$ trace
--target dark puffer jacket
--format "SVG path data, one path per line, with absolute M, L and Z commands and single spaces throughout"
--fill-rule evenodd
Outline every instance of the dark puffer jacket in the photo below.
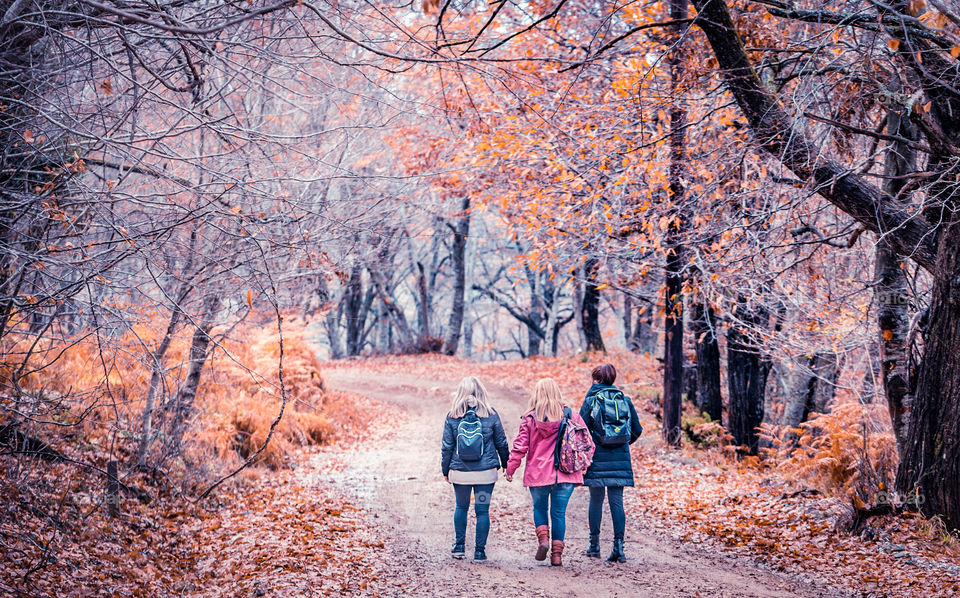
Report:
M 491 469 L 505 468 L 509 457 L 510 450 L 507 440 L 499 415 L 494 411 L 490 416 L 480 418 L 484 443 L 483 453 L 480 459 L 476 461 L 462 461 L 456 451 L 457 437 L 457 428 L 462 418 L 453 418 L 448 415 L 445 420 L 441 448 L 441 466 L 443 475 L 447 476 L 451 469 L 458 471 L 481 471 Z
M 601 390 L 619 390 L 614 386 L 608 385 L 594 384 L 588 391 L 580 411 L 581 416 L 594 439 L 596 447 L 591 465 L 584 475 L 584 485 L 597 487 L 608 486 L 634 486 L 634 481 L 630 451 L 628 444 L 613 446 L 605 446 L 599 443 L 595 430 L 591 412 L 597 393 Z M 630 398 L 624 395 L 630 410 L 631 432 L 630 445 L 640 437 L 642 429 L 634 406 Z

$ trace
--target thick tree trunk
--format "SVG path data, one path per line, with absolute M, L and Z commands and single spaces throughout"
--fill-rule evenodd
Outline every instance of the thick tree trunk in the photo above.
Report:
M 927 515 L 939 515 L 950 528 L 960 528 L 960 341 L 960 221 L 954 205 L 953 211 L 940 234 L 938 264 L 935 272 L 917 391 L 917 397 L 910 411 L 896 482 L 897 491 L 904 500 L 915 502 Z
M 686 114 L 679 102 L 679 84 L 683 66 L 679 48 L 682 32 L 682 25 L 670 27 L 670 44 L 672 48 L 668 57 L 671 91 L 675 101 L 670 111 L 670 143 L 669 192 L 675 220 L 668 225 L 665 242 L 666 254 L 665 277 L 664 370 L 662 420 L 662 435 L 668 445 L 679 446 L 681 439 L 681 405 L 684 377 L 683 357 L 684 323 L 682 286 L 683 282 L 684 252 L 681 236 L 683 232 L 684 215 L 680 212 L 684 191 L 681 181 L 685 159 L 685 128 Z M 686 18 L 688 0 L 669 0 L 670 19 L 675 20 Z
M 449 355 L 456 354 L 463 326 L 464 315 L 466 278 L 466 266 L 465 255 L 470 222 L 470 199 L 468 195 L 463 199 L 461 207 L 462 212 L 455 229 L 452 251 L 454 274 L 454 285 L 452 306 L 442 353 Z
M 902 266 L 903 258 L 898 255 L 887 239 L 881 237 L 877 242 L 875 251 L 874 292 L 879 330 L 879 340 L 882 384 L 901 461 L 904 457 L 903 450 L 907 443 L 910 415 L 914 401 L 913 391 L 915 374 L 910 369 L 908 341 L 911 315 L 910 292 L 906 271 Z M 884 166 L 884 190 L 895 197 L 907 182 L 906 176 L 916 171 L 916 153 L 906 142 L 894 141 L 887 148 Z M 886 132 L 910 140 L 917 139 L 917 128 L 894 109 L 887 113 Z M 899 90 L 898 80 L 894 79 L 891 83 Z
M 599 261 L 594 258 L 588 258 L 583 266 L 584 278 L 584 288 L 582 306 L 582 313 L 583 329 L 586 345 L 586 350 L 605 351 L 599 320 L 600 295 L 597 283 L 597 277 L 599 269 Z
M 725 80 L 761 145 L 802 179 L 813 179 L 818 193 L 889 243 L 889 247 L 896 255 L 907 256 L 932 274 L 933 284 L 917 391 L 908 414 L 896 486 L 899 494 L 913 498 L 927 514 L 940 516 L 950 528 L 960 527 L 960 376 L 960 250 L 956 179 L 952 146 L 957 146 L 960 135 L 960 99 L 955 92 L 959 81 L 954 64 L 927 41 L 908 34 L 906 28 L 892 28 L 888 31 L 900 45 L 899 55 L 922 84 L 930 110 L 926 115 L 915 113 L 917 119 L 930 118 L 924 131 L 932 152 L 926 168 L 940 177 L 930 186 L 928 196 L 932 209 L 923 212 L 934 219 L 919 218 L 899 199 L 882 192 L 853 171 L 823 157 L 819 147 L 809 141 L 782 108 L 776 97 L 763 87 L 745 51 L 723 0 L 692 0 L 699 13 L 697 22 L 706 34 Z M 893 5 L 903 11 L 904 3 L 897 1 Z
M 727 334 L 728 385 L 729 404 L 728 409 L 728 429 L 738 446 L 745 447 L 748 454 L 756 454 L 759 444 L 756 428 L 763 422 L 766 381 L 770 365 L 761 353 L 761 349 L 753 339 L 750 331 L 743 329 L 738 324 L 731 326 Z M 765 328 L 769 317 L 768 311 L 763 306 L 748 306 L 744 297 L 739 297 L 736 313 L 737 318 L 744 326 L 752 328 Z
M 712 420 L 719 423 L 722 418 L 722 407 L 720 353 L 716 324 L 713 308 L 709 306 L 705 306 L 703 300 L 697 300 L 694 307 L 693 333 L 695 337 L 697 362 L 696 366 L 698 385 L 698 409 Z
M 538 330 L 530 325 L 527 325 L 527 350 L 526 357 L 532 357 L 539 356 L 541 351 L 542 338 L 538 334 Z

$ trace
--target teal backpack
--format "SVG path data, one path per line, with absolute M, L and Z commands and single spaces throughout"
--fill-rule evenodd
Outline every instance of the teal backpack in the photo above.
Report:
M 593 423 L 592 429 L 599 443 L 605 446 L 615 446 L 629 443 L 631 439 L 631 418 L 628 400 L 620 390 L 605 389 L 598 392 L 594 397 L 590 414 Z
M 476 414 L 474 409 L 467 410 L 457 427 L 457 453 L 460 459 L 465 462 L 480 460 L 483 455 L 484 446 L 484 442 L 482 430 L 482 423 Z

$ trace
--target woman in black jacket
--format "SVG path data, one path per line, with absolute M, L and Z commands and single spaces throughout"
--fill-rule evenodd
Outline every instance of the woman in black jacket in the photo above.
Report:
M 588 391 L 580 411 L 581 416 L 592 435 L 596 446 L 591 465 L 584 475 L 584 485 L 590 488 L 589 518 L 590 542 L 586 555 L 590 557 L 600 557 L 599 538 L 605 492 L 608 500 L 614 531 L 613 549 L 607 561 L 625 562 L 624 548 L 625 514 L 623 506 L 623 487 L 634 485 L 630 446 L 641 436 L 642 430 L 633 402 L 613 384 L 616 378 L 616 370 L 612 364 L 603 364 L 592 371 L 593 384 Z
M 468 506 L 473 492 L 476 518 L 475 560 L 486 561 L 485 546 L 490 527 L 489 512 L 490 501 L 500 466 L 505 468 L 509 457 L 509 447 L 499 415 L 489 405 L 486 390 L 476 377 L 467 377 L 460 382 L 444 424 L 441 452 L 441 469 L 445 479 L 453 485 L 456 499 L 454 515 L 455 540 L 451 556 L 460 559 L 464 557 Z

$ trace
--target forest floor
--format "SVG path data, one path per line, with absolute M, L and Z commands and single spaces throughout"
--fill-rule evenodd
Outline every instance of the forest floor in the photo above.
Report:
M 643 521 L 632 518 L 626 546 L 629 562 L 616 565 L 583 556 L 587 541 L 587 492 L 576 491 L 568 507 L 567 544 L 563 568 L 553 568 L 532 558 L 535 547 L 529 495 L 518 477 L 513 483 L 497 482 L 491 505 L 492 525 L 485 563 L 471 562 L 472 536 L 468 533 L 468 559 L 453 561 L 449 552 L 452 541 L 452 492 L 439 473 L 439 439 L 452 385 L 415 374 L 382 374 L 370 369 L 341 368 L 326 373 L 326 379 L 334 388 L 362 394 L 388 404 L 392 411 L 378 416 L 391 422 L 393 432 L 384 441 L 344 451 L 317 452 L 309 466 L 317 472 L 318 484 L 330 484 L 351 497 L 368 515 L 384 548 L 379 558 L 390 567 L 392 589 L 383 588 L 383 595 L 405 594 L 415 596 L 510 595 L 548 596 L 565 595 L 602 597 L 631 596 L 820 596 L 847 595 L 810 579 L 773 572 L 735 555 L 721 555 L 710 549 L 682 545 L 662 537 Z M 492 382 L 489 386 L 510 438 L 514 437 L 527 396 L 510 386 Z M 612 533 L 608 519 L 602 537 L 604 551 L 608 552 Z M 626 493 L 627 508 L 636 511 L 637 493 Z
M 960 555 L 955 541 L 923 518 L 885 517 L 871 519 L 866 537 L 841 531 L 847 499 L 826 494 L 753 463 L 742 464 L 720 449 L 666 449 L 659 440 L 659 422 L 637 402 L 646 432 L 633 449 L 637 486 L 624 494 L 628 517 L 625 565 L 585 558 L 587 493 L 577 489 L 568 507 L 567 548 L 562 569 L 535 562 L 530 499 L 519 474 L 512 484 L 500 479 L 493 494 L 487 563 L 472 562 L 472 533 L 468 532 L 467 560 L 451 560 L 453 491 L 439 473 L 439 440 L 452 389 L 462 375 L 478 375 L 485 381 L 511 440 L 514 436 L 532 384 L 542 375 L 556 378 L 569 404 L 579 405 L 590 368 L 584 361 L 544 359 L 483 364 L 436 356 L 374 358 L 326 363 L 326 387 L 352 394 L 373 425 L 360 438 L 296 451 L 289 470 L 251 470 L 203 504 L 169 501 L 153 506 L 130 504 L 122 522 L 91 514 L 76 531 L 56 540 L 62 549 L 34 571 L 0 567 L 0 592 L 18 596 L 383 596 L 658 596 L 801 597 L 852 596 L 868 598 L 960 595 Z M 616 364 L 633 388 L 656 389 L 653 363 Z M 611 531 L 607 514 L 601 538 L 604 554 L 610 549 Z M 38 535 L 37 545 L 53 540 Z

